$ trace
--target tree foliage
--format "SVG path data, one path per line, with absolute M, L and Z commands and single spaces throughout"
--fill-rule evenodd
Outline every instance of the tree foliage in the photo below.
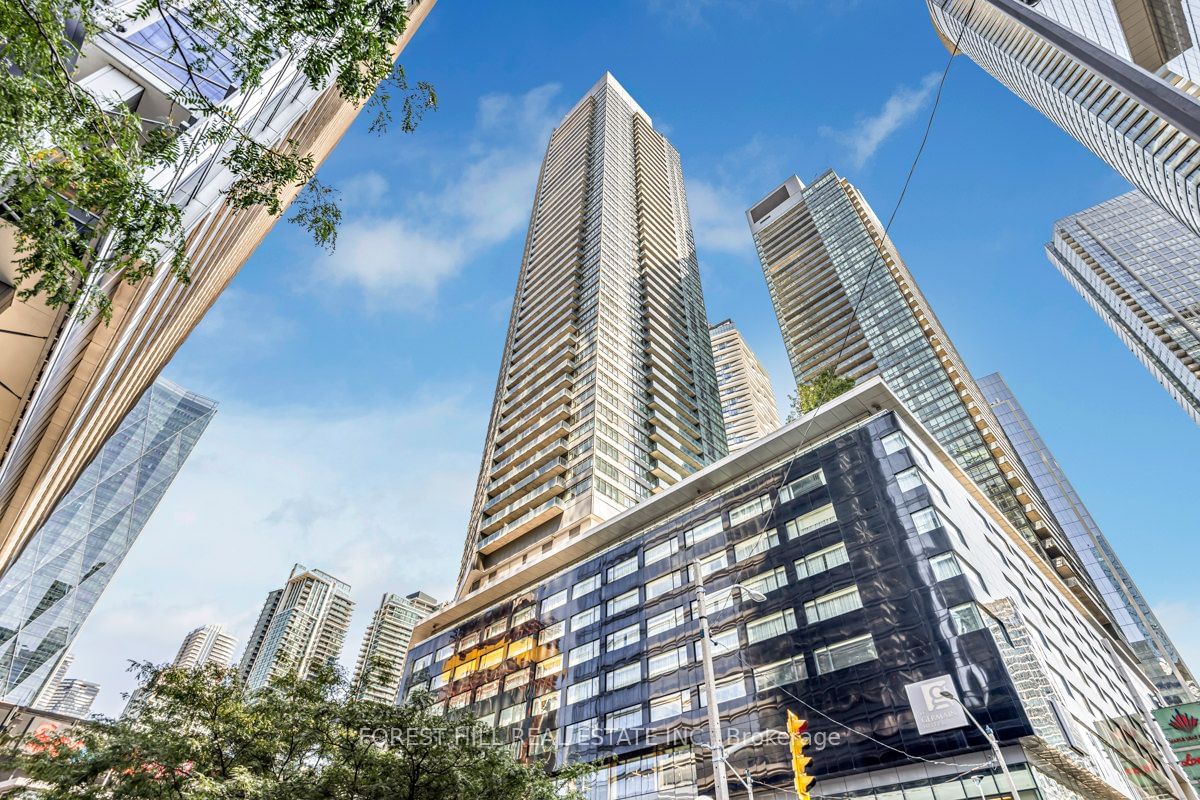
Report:
M 838 376 L 833 368 L 826 368 L 817 373 L 812 379 L 799 385 L 796 396 L 792 398 L 792 412 L 788 419 L 796 418 L 815 409 L 851 389 L 855 386 L 855 380 L 847 376 Z
M 191 670 L 140 665 L 149 693 L 135 718 L 83 724 L 59 736 L 41 736 L 22 743 L 4 766 L 24 770 L 39 786 L 25 795 L 46 800 L 312 800 L 558 800 L 576 797 L 569 789 L 579 770 L 554 777 L 538 766 L 517 762 L 509 748 L 465 711 L 433 714 L 428 695 L 400 707 L 357 699 L 341 675 L 329 668 L 307 678 L 277 678 L 265 689 L 248 693 L 233 671 L 213 667 Z
M 284 192 L 312 181 L 316 163 L 292 141 L 269 141 L 251 133 L 252 115 L 240 100 L 263 86 L 273 64 L 290 64 L 314 90 L 332 86 L 349 102 L 374 108 L 371 131 L 385 131 L 393 120 L 398 99 L 401 130 L 411 131 L 426 110 L 436 107 L 436 95 L 429 83 L 409 83 L 401 66 L 392 64 L 392 48 L 408 24 L 405 0 L 145 0 L 118 11 L 109 0 L 11 0 L 0 5 L 0 213 L 15 230 L 21 299 L 40 296 L 53 307 L 77 304 L 78 313 L 110 316 L 109 297 L 97 283 L 112 273 L 133 284 L 164 267 L 186 282 L 188 274 L 182 213 L 171 197 L 200 153 L 215 149 L 234 176 L 226 197 L 235 208 L 261 207 L 275 216 L 282 212 Z M 165 55 L 183 74 L 165 115 L 148 119 L 124 104 L 92 93 L 79 82 L 79 55 L 93 39 L 121 36 L 149 19 L 159 23 L 171 43 Z M 335 246 L 338 217 L 335 193 L 320 186 L 300 195 L 293 218 L 326 248 Z M 237 88 L 232 95 L 216 98 L 207 79 L 218 70 Z

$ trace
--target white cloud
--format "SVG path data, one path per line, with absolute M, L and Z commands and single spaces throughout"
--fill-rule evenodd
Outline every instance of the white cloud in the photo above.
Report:
M 939 73 L 931 73 L 924 78 L 916 88 L 903 86 L 896 88 L 877 114 L 859 119 L 852 129 L 845 131 L 822 128 L 824 134 L 831 136 L 845 145 L 849 152 L 851 163 L 855 168 L 861 168 L 871 159 L 883 143 L 894 133 L 913 118 L 927 102 L 935 90 L 941 77 Z
M 349 582 L 357 605 L 342 664 L 352 669 L 361 635 L 382 593 L 423 590 L 447 598 L 455 582 L 478 465 L 479 431 L 462 420 L 486 420 L 485 394 L 468 387 L 427 387 L 400 407 L 346 412 L 322 408 L 244 409 L 224 403 L 72 648 L 78 657 L 71 674 L 103 684 L 97 711 L 117 714 L 134 682 L 125 671 L 127 659 L 170 661 L 187 630 L 208 622 L 228 625 L 244 644 L 267 592 L 281 585 L 295 560 L 325 570 Z
M 742 255 L 746 254 L 753 255 L 753 242 L 745 218 L 746 205 L 738 193 L 724 186 L 720 186 L 703 180 L 688 180 L 687 185 L 688 204 L 693 228 L 701 258 L 706 252 L 717 251 Z
M 476 129 L 466 146 L 448 147 L 440 159 L 443 179 L 430 179 L 432 187 L 428 192 L 389 195 L 386 180 L 372 171 L 351 178 L 343 189 L 347 218 L 342 227 L 335 253 L 315 260 L 314 277 L 319 283 L 328 278 L 361 291 L 374 304 L 385 302 L 407 308 L 429 307 L 444 282 L 455 277 L 476 255 L 516 234 L 526 223 L 546 140 L 559 116 L 554 107 L 560 86 L 548 83 L 520 95 L 495 94 L 482 97 L 478 103 Z

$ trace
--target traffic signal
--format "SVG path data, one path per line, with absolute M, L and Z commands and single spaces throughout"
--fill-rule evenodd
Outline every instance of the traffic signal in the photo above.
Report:
M 789 737 L 795 788 L 799 800 L 810 800 L 808 789 L 815 779 L 806 772 L 812 759 L 804 753 L 807 742 L 808 723 L 789 710 L 787 714 L 787 730 Z

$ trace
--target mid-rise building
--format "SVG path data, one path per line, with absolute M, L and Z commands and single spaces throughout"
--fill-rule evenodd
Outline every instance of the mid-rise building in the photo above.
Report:
M 1048 0 L 1038 3 L 1019 0 L 926 0 L 934 25 L 949 50 L 964 54 L 1111 166 L 1152 201 L 1192 231 L 1200 235 L 1200 125 L 1200 51 L 1197 47 L 1200 6 L 1195 0 Z
M 7 570 L 0 574 L 0 683 L 5 701 L 28 706 L 49 679 L 115 573 L 215 413 L 215 402 L 161 379 L 153 383 L 100 449 Z
M 422 619 L 435 611 L 439 605 L 438 601 L 429 595 L 419 591 L 403 597 L 390 593 L 384 594 L 364 635 L 353 677 L 352 685 L 358 697 L 382 703 L 394 703 L 398 693 L 402 671 L 415 626 Z
M 710 327 L 710 335 L 727 444 L 730 450 L 737 449 L 774 430 L 780 426 L 777 402 L 768 372 L 730 319 Z
M 187 634 L 173 662 L 174 667 L 190 670 L 212 665 L 223 668 L 228 667 L 232 662 L 238 640 L 221 625 L 210 624 L 198 627 Z
M 91 707 L 100 690 L 99 684 L 74 678 L 66 678 L 61 681 L 46 709 L 50 712 L 80 718 L 87 717 L 91 712 Z
M 1081 600 L 1103 615 L 1103 603 L 1021 463 L 950 339 L 873 210 L 853 185 L 830 169 L 806 187 L 795 175 L 746 212 L 797 385 L 808 382 L 826 370 L 861 381 L 878 374 L 910 409 L 1041 554 L 1046 562 L 1070 579 Z
M 1053 264 L 1194 421 L 1200 424 L 1200 237 L 1137 193 L 1133 191 L 1058 221 L 1045 251 Z
M 349 585 L 322 571 L 295 564 L 284 587 L 269 594 L 239 667 L 239 673 L 250 689 L 262 688 L 276 675 L 293 674 L 308 677 L 316 667 L 335 665 L 340 655 L 353 611 Z
M 471 515 L 457 593 L 460 597 L 486 588 L 503 574 L 582 535 L 597 522 L 614 516 L 726 454 L 726 447 L 699 274 L 679 155 L 638 104 L 610 74 L 606 74 L 570 110 L 551 135 L 539 177 Z
M 1138 655 L 1143 670 L 1169 704 L 1181 704 L 1200 699 L 1195 679 L 1133 580 L 1043 439 L 1001 375 L 995 372 L 982 378 L 978 385 L 1024 465 L 1078 555 L 1124 637 Z
M 103 104 L 118 98 L 152 127 L 167 116 L 190 121 L 180 140 L 181 170 L 163 169 L 150 178 L 181 208 L 191 279 L 180 283 L 165 266 L 134 286 L 123 281 L 119 271 L 97 277 L 96 286 L 111 299 L 113 314 L 110 322 L 75 313 L 75 309 L 50 307 L 40 298 L 21 300 L 14 297 L 18 260 L 11 228 L 0 221 L 0 421 L 0 571 L 9 568 L 86 467 L 278 219 L 261 205 L 238 210 L 227 201 L 226 190 L 234 178 L 223 160 L 237 140 L 214 134 L 213 119 L 180 97 L 191 89 L 186 72 L 177 65 L 176 46 L 202 48 L 210 67 L 202 82 L 212 92 L 210 99 L 245 120 L 244 132 L 268 147 L 284 143 L 320 165 L 361 110 L 326 82 L 315 87 L 290 58 L 266 65 L 260 87 L 244 92 L 235 79 L 215 66 L 223 57 L 219 46 L 182 13 L 159 9 L 126 17 L 121 28 L 85 39 L 72 77 L 79 91 L 92 93 Z M 410 0 L 408 27 L 392 51 L 398 56 L 435 5 L 435 0 Z M 285 209 L 300 189 L 294 186 L 280 198 Z
M 702 576 L 712 633 L 713 675 L 723 740 L 733 744 L 761 731 L 783 729 L 788 710 L 809 721 L 814 798 L 1010 798 L 1006 781 L 991 762 L 989 742 L 960 711 L 964 707 L 992 731 L 1023 800 L 1187 798 L 1180 776 L 1148 715 L 1159 699 L 1127 645 L 1105 634 L 1102 618 L 1086 605 L 906 406 L 877 377 L 593 529 L 590 537 L 570 543 L 558 559 L 542 559 L 502 579 L 498 595 L 461 598 L 419 624 L 405 675 L 405 692 L 431 691 L 436 708 L 466 709 L 494 728 L 525 757 L 558 766 L 578 760 L 599 764 L 587 789 L 595 800 L 714 797 L 697 616 L 697 582 Z M 792 799 L 789 744 L 767 739 L 734 753 L 730 770 L 753 779 L 755 800 Z M 730 793 L 745 798 L 740 782 L 728 775 Z

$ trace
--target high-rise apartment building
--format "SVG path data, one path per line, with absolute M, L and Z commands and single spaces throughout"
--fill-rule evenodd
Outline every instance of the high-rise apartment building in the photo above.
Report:
M 359 698 L 385 703 L 395 703 L 399 689 L 401 676 L 414 629 L 420 620 L 437 610 L 439 604 L 436 599 L 419 591 L 403 597 L 390 593 L 384 594 L 364 635 L 352 681 Z
M 878 374 L 1024 535 L 1097 613 L 1104 615 L 1103 603 L 1011 446 L 958 353 L 872 209 L 854 186 L 830 169 L 807 187 L 794 175 L 746 213 L 751 228 L 797 384 L 806 382 L 827 368 L 860 381 Z
M 0 402 L 0 571 L 10 566 L 118 424 L 138 400 L 277 220 L 262 206 L 238 210 L 226 202 L 225 190 L 233 180 L 216 145 L 208 145 L 211 121 L 199 114 L 183 136 L 181 148 L 190 153 L 176 185 L 170 170 L 154 178 L 160 186 L 174 185 L 172 197 L 182 209 L 190 266 L 190 282 L 181 284 L 165 268 L 134 286 L 124 283 L 116 272 L 101 278 L 98 286 L 112 298 L 113 318 L 106 324 L 93 315 L 85 319 L 70 309 L 52 309 L 37 298 L 24 302 L 13 297 L 17 266 L 12 233 L 0 222 Z M 168 18 L 154 12 L 125 20 L 125 30 L 86 40 L 75 77 L 80 89 L 108 98 L 116 95 L 150 123 L 169 113 L 186 120 L 191 112 L 177 97 L 187 77 L 176 63 L 175 38 L 186 46 L 206 36 L 178 14 Z M 214 98 L 253 122 L 248 134 L 269 145 L 285 142 L 320 165 L 360 111 L 330 86 L 313 87 L 292 61 L 283 59 L 266 67 L 261 87 L 250 93 L 240 91 L 227 75 L 212 69 Z M 397 54 L 406 46 L 434 5 L 436 0 L 412 0 L 408 28 L 394 49 Z M 205 52 L 218 59 L 220 50 L 207 42 Z M 291 202 L 299 186 L 282 196 L 284 206 Z
M 1022 800 L 1143 800 L 1186 797 L 1181 776 L 1147 713 L 1158 697 L 1127 645 L 1102 631 L 1101 622 L 909 410 L 876 377 L 595 528 L 561 559 L 543 559 L 503 578 L 494 597 L 482 592 L 450 604 L 418 625 L 402 691 L 430 690 L 436 708 L 468 710 L 528 759 L 557 766 L 577 761 L 597 764 L 584 789 L 591 800 L 687 800 L 715 796 L 697 610 L 697 577 L 703 575 L 722 740 L 742 743 L 753 733 L 783 728 L 789 709 L 808 718 L 813 797 L 876 800 L 1011 798 L 986 737 L 962 715 L 959 701 L 993 733 Z M 755 800 L 793 800 L 789 743 L 766 739 L 731 756 L 731 771 L 753 778 Z M 730 773 L 730 796 L 748 796 Z
M 78 632 L 215 413 L 215 402 L 161 379 L 154 383 L 124 418 L 0 579 L 0 683 L 5 701 L 27 706 L 47 681 Z
M 284 587 L 269 594 L 239 667 L 239 672 L 250 689 L 264 687 L 273 676 L 291 673 L 307 677 L 315 667 L 335 665 L 338 660 L 349 625 L 354 603 L 350 598 L 350 586 L 322 571 L 295 564 Z
M 767 371 L 731 320 L 726 320 L 710 327 L 710 336 L 727 444 L 732 451 L 778 428 L 780 424 L 776 398 Z
M 99 684 L 74 678 L 65 678 L 60 683 L 54 695 L 45 710 L 55 713 L 81 718 L 87 717 L 90 713 L 92 705 L 100 690 Z
M 173 662 L 173 666 L 182 669 L 197 669 L 211 664 L 223 668 L 228 667 L 232 662 L 238 640 L 221 625 L 210 624 L 196 628 L 187 634 Z
M 48 708 L 74 661 L 74 655 L 68 652 L 63 654 L 50 676 L 44 683 L 40 691 L 34 696 L 29 705 L 33 708 L 44 710 Z
M 1200 237 L 1136 192 L 1128 193 L 1058 221 L 1046 250 L 1050 261 L 1196 423 L 1200 423 Z
M 551 135 L 539 177 L 484 452 L 458 588 L 459 597 L 485 587 L 505 569 L 520 569 L 529 558 L 562 546 L 599 521 L 610 518 L 726 454 L 726 448 L 702 293 L 679 156 L 634 99 L 607 73 L 566 115 Z
M 1042 0 L 926 0 L 934 25 L 947 47 L 964 53 L 1022 99 L 1070 134 L 1193 232 L 1200 234 L 1200 77 L 1199 27 L 1200 5 L 1196 0 Z
M 1138 656 L 1143 670 L 1169 704 L 1180 704 L 1200 699 L 1195 679 L 1153 612 L 1045 442 L 1001 375 L 994 373 L 981 378 L 979 385 L 1009 439 L 1083 564 L 1123 635 Z

